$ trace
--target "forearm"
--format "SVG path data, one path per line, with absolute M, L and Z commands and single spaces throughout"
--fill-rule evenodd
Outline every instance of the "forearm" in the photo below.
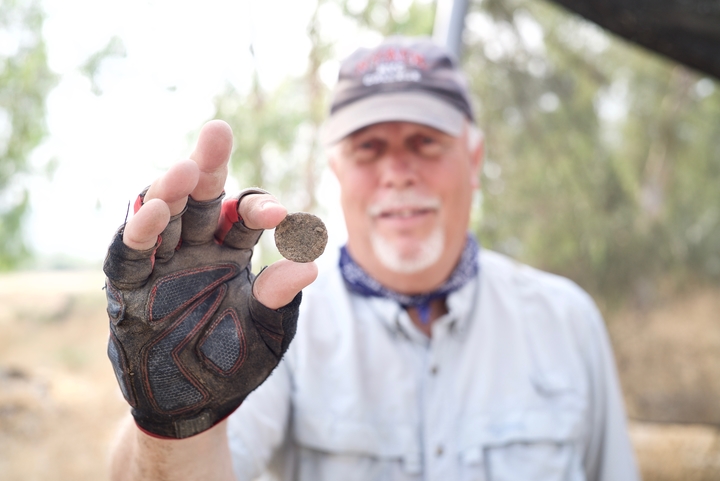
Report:
M 117 444 L 112 453 L 110 470 L 112 481 L 156 481 L 183 480 L 192 481 L 196 480 L 227 481 L 235 481 L 228 443 L 226 421 L 221 422 L 209 430 L 192 437 L 180 440 L 172 439 L 168 440 L 151 437 L 139 430 L 130 417 L 123 427 Z

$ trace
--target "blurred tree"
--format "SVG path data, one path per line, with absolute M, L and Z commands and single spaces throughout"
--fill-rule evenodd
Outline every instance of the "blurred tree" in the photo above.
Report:
M 20 175 L 31 171 L 28 156 L 46 135 L 45 112 L 45 98 L 56 82 L 56 77 L 48 68 L 45 47 L 41 32 L 44 17 L 38 0 L 0 0 L 0 35 L 2 39 L 0 53 L 0 271 L 12 268 L 28 256 L 29 252 L 21 233 L 21 222 L 28 209 L 28 192 L 18 181 Z
M 479 121 L 487 133 L 487 157 L 484 172 L 483 221 L 476 227 L 484 244 L 540 267 L 568 276 L 611 303 L 631 297 L 643 303 L 662 280 L 720 279 L 720 165 L 720 96 L 714 81 L 608 35 L 594 25 L 538 0 L 489 0 L 475 3 L 467 20 L 466 51 L 463 59 L 477 102 Z
M 102 67 L 103 63 L 108 60 L 127 57 L 127 53 L 125 45 L 122 39 L 118 36 L 112 36 L 105 47 L 90 55 L 80 68 L 81 73 L 87 77 L 91 83 L 91 91 L 98 96 L 103 93 L 98 80 Z
M 397 35 L 418 36 L 422 35 L 431 36 L 434 20 L 435 2 L 431 0 L 422 1 L 372 0 L 361 1 L 349 0 L 338 0 L 345 15 L 353 19 L 359 25 L 367 29 L 378 32 L 384 36 Z

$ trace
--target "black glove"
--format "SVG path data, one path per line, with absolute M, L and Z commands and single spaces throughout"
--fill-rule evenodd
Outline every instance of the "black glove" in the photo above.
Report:
M 233 200 L 222 203 L 222 197 L 207 202 L 197 202 L 190 198 L 184 212 L 172 218 L 153 248 L 141 252 L 123 245 L 121 227 L 110 246 L 104 265 L 110 332 L 108 353 L 124 397 L 132 407 L 132 413 L 139 427 L 150 435 L 170 438 L 185 438 L 207 430 L 232 413 L 250 393 L 266 379 L 279 362 L 295 333 L 301 292 L 289 305 L 274 311 L 259 303 L 252 295 L 253 276 L 250 271 L 251 251 L 263 231 L 246 228 L 237 214 L 237 205 L 242 195 L 266 192 L 250 189 Z M 142 204 L 142 193 L 135 208 Z

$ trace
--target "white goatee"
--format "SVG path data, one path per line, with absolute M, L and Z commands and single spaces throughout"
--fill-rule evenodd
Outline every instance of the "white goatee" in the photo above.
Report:
M 419 272 L 429 267 L 438 261 L 444 248 L 444 235 L 441 227 L 437 226 L 426 239 L 419 241 L 419 245 L 415 252 L 408 254 L 401 252 L 400 246 L 374 232 L 372 233 L 370 238 L 373 250 L 375 255 L 384 267 L 394 272 L 404 274 L 410 274 Z

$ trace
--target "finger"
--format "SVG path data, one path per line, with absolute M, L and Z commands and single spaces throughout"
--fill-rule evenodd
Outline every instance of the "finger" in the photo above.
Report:
M 176 215 L 183 211 L 186 205 L 187 197 L 197 186 L 200 174 L 198 166 L 193 160 L 184 160 L 174 165 L 162 176 L 155 181 L 150 187 L 144 197 L 144 202 L 154 199 L 161 199 L 167 204 L 170 210 L 170 215 Z
M 275 197 L 270 194 L 254 194 L 244 196 L 238 204 L 238 214 L 248 228 L 253 229 L 271 229 L 276 227 L 287 215 L 287 210 Z
M 238 196 L 223 203 L 221 216 L 215 234 L 216 240 L 224 245 L 236 249 L 252 249 L 259 239 L 265 228 L 273 228 L 287 216 L 287 210 L 274 197 L 261 189 L 252 188 L 242 191 Z
M 170 217 L 170 210 L 167 204 L 163 201 L 159 199 L 149 199 L 127 223 L 124 229 L 123 236 L 123 243 L 130 248 L 138 250 L 144 250 L 153 247 L 157 241 L 159 236 L 168 224 Z
M 213 241 L 214 236 L 218 223 L 222 207 L 222 201 L 224 194 L 210 200 L 200 201 L 191 196 L 188 200 L 187 209 L 183 215 L 182 220 L 182 235 L 183 244 L 194 245 L 199 245 Z
M 316 279 L 318 272 L 315 262 L 303 263 L 297 263 L 283 259 L 267 267 L 256 279 L 253 285 L 253 294 L 258 301 L 270 309 L 278 309 L 290 303 L 301 290 L 309 285 Z
M 228 172 L 228 164 L 232 148 L 232 130 L 228 124 L 220 120 L 214 120 L 205 124 L 200 132 L 196 147 L 190 158 L 197 163 L 199 170 L 199 181 L 190 195 L 197 201 L 205 201 L 215 199 L 223 192 Z

